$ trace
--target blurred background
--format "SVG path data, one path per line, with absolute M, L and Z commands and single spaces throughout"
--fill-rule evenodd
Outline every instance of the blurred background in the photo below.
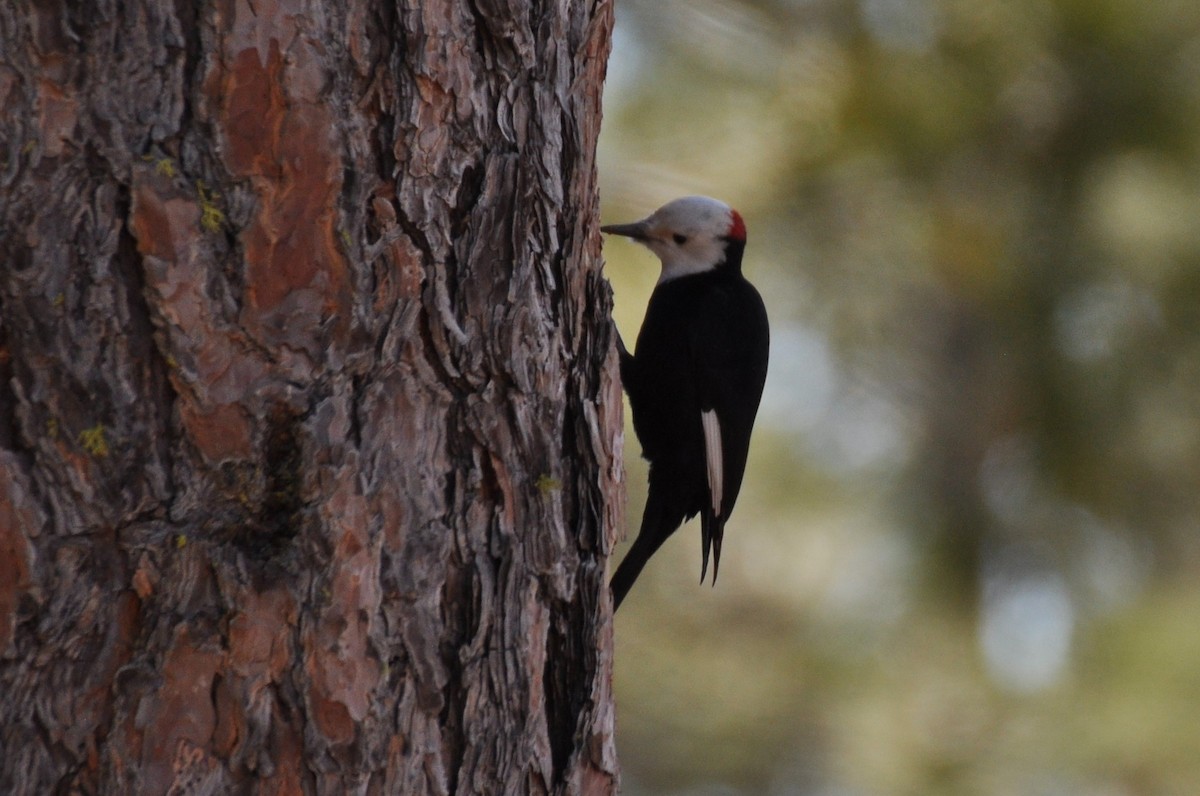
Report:
M 718 587 L 700 586 L 699 526 L 687 525 L 653 559 L 616 620 L 619 747 L 626 795 L 1086 794 L 1100 796 L 1200 793 L 1200 3 L 1189 0 L 620 0 L 606 95 L 600 162 L 605 223 L 636 220 L 675 196 L 704 192 L 740 208 L 750 231 L 745 271 L 765 295 L 773 326 L 771 370 L 743 491 L 727 532 Z M 605 242 L 619 329 L 632 342 L 659 269 L 651 254 L 623 240 Z M 631 427 L 626 427 L 630 538 L 644 503 L 645 469 Z

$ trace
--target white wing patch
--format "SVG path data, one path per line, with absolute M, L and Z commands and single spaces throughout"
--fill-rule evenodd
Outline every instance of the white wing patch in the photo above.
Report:
M 723 455 L 719 420 L 715 410 L 705 410 L 700 413 L 704 434 L 708 482 L 714 516 L 720 516 L 723 494 Z

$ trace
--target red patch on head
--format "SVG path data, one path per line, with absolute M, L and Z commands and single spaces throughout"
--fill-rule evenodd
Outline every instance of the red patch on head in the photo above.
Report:
M 741 215 L 735 210 L 731 210 L 731 223 L 727 233 L 727 237 L 733 240 L 745 242 L 746 238 L 746 229 L 744 221 Z

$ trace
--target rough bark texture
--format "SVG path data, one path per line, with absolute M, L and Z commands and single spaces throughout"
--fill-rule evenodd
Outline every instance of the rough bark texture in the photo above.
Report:
M 612 7 L 559 0 L 416 0 L 141 2 L 4 3 L 0 15 L 0 793 L 614 793 L 610 610 L 603 577 L 621 507 L 620 402 L 608 317 L 610 294 L 600 272 L 594 157 Z

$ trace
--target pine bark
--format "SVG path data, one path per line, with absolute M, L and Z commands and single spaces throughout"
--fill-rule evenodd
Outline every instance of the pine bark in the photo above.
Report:
M 215 0 L 206 3 L 92 0 L 0 7 L 0 793 L 171 793 L 602 794 L 615 792 L 611 616 L 604 569 L 621 513 L 621 404 L 609 318 L 610 293 L 600 271 L 594 157 L 612 6 L 559 0 L 350 0 Z

